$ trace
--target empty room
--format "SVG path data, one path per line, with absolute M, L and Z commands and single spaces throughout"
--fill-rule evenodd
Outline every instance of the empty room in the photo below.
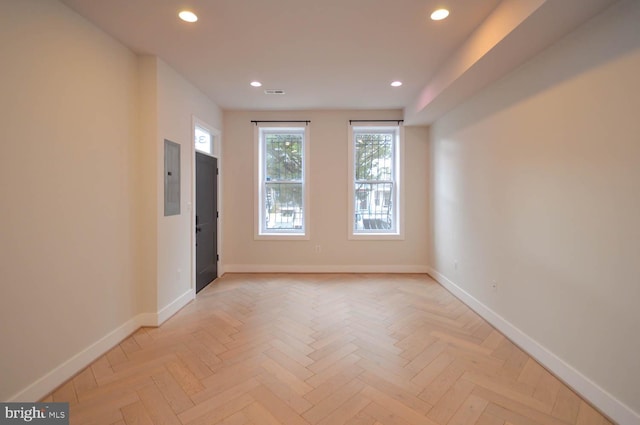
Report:
M 640 67 L 640 3 L 636 0 L 108 0 L 0 0 L 0 271 L 0 423 L 299 425 L 640 425 Z

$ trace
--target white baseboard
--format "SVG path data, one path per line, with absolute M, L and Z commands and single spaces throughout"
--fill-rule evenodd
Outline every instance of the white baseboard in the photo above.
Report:
M 155 326 L 159 326 L 176 313 L 187 304 L 195 298 L 195 289 L 189 289 L 170 303 L 161 309 L 157 314 L 156 322 Z
M 234 264 L 225 265 L 224 272 L 227 273 L 420 273 L 425 274 L 430 270 L 429 267 L 421 265 L 274 265 Z
M 158 314 L 156 313 L 142 313 L 137 316 L 139 327 L 157 327 L 158 325 Z
M 567 384 L 611 419 L 622 425 L 640 425 L 640 415 L 610 394 L 529 336 L 439 272 L 430 267 L 427 273 L 463 302 L 491 324 L 544 366 Z
M 138 329 L 141 325 L 140 320 L 139 314 L 84 349 L 30 385 L 13 396 L 7 401 L 12 402 L 27 402 L 39 400 L 45 396 L 79 372 L 96 359 L 108 351 Z
M 164 322 L 192 300 L 195 296 L 195 291 L 190 289 L 156 313 L 144 313 L 137 315 L 70 358 L 31 384 L 8 399 L 7 402 L 27 402 L 40 400 L 83 369 L 99 357 L 107 352 L 141 327 L 146 326 L 156 327 Z

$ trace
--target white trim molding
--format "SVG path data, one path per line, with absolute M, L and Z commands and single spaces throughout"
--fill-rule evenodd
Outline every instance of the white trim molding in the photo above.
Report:
M 161 309 L 156 313 L 142 313 L 137 316 L 140 327 L 158 327 L 194 299 L 195 299 L 195 289 L 191 288 Z
M 305 126 L 295 122 L 263 123 L 257 122 L 254 129 L 254 240 L 270 240 L 305 241 L 311 239 L 311 219 L 310 170 L 311 166 L 310 157 L 311 141 L 309 120 Z M 265 142 L 262 135 L 281 131 L 285 133 L 303 134 L 302 153 L 302 197 L 303 206 L 302 217 L 302 229 L 268 229 L 264 226 L 266 206 L 266 181 L 268 177 L 266 175 Z
M 219 276 L 223 275 L 221 271 L 222 266 L 223 254 L 222 250 L 223 244 L 223 225 L 224 221 L 222 188 L 224 175 L 222 157 L 222 135 L 221 131 L 202 120 L 196 116 L 192 115 L 192 134 L 193 141 L 190 153 L 191 157 L 191 199 L 189 210 L 191 217 L 191 267 L 190 280 L 192 289 L 195 291 L 196 283 L 196 242 L 195 223 L 197 203 L 196 198 L 196 152 L 207 154 L 206 152 L 198 151 L 195 147 L 195 135 L 196 127 L 199 127 L 209 132 L 212 138 L 212 151 L 209 156 L 216 158 L 218 171 L 217 194 L 217 236 L 218 260 L 217 264 Z
M 195 289 L 189 289 L 181 295 L 161 309 L 156 315 L 156 321 L 154 325 L 147 325 L 150 326 L 159 326 L 175 314 L 195 298 Z
M 93 343 L 52 370 L 51 371 L 11 397 L 7 401 L 12 402 L 35 401 L 41 399 L 83 369 L 92 362 L 118 344 L 142 326 L 140 322 L 143 315 L 138 315 L 128 321 Z
M 514 325 L 487 306 L 435 269 L 428 267 L 428 274 L 455 296 L 477 313 L 545 367 L 606 415 L 614 421 L 622 425 L 640 424 L 640 415 L 571 366 Z
M 229 264 L 224 267 L 225 273 L 392 273 L 415 274 L 427 274 L 430 269 L 426 266 L 422 265 L 277 265 L 265 264 L 261 265 L 249 264 Z
M 404 126 L 392 120 L 388 123 L 379 123 L 375 125 L 355 126 L 349 121 L 348 128 L 348 149 L 347 153 L 348 163 L 348 179 L 347 240 L 405 240 L 405 190 L 404 169 L 405 141 Z M 393 148 L 393 179 L 383 183 L 391 183 L 393 187 L 391 199 L 393 223 L 393 229 L 367 232 L 355 229 L 356 223 L 355 179 L 356 133 L 371 133 L 392 134 L 394 139 Z M 384 181 L 377 181 L 378 184 Z
M 190 289 L 156 313 L 142 313 L 137 315 L 88 346 L 22 390 L 10 397 L 7 401 L 11 402 L 40 400 L 82 370 L 91 363 L 142 327 L 155 327 L 159 326 L 195 298 L 195 290 Z

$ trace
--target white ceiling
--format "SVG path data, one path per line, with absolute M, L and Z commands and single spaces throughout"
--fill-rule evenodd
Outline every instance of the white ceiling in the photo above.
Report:
M 502 75 L 610 4 L 612 0 L 424 0 L 67 0 L 62 1 L 137 53 L 156 55 L 172 66 L 198 87 L 223 109 L 403 109 L 414 124 L 427 124 L 468 95 Z M 199 15 L 198 23 L 190 24 L 178 20 L 176 12 L 186 7 Z M 488 75 L 478 64 L 489 54 L 503 63 Z M 446 6 L 452 13 L 445 21 L 433 22 L 428 15 L 439 6 Z M 516 39 L 523 38 L 524 49 L 515 48 L 505 41 Z M 283 89 L 286 95 L 264 95 L 264 89 Z M 392 80 L 401 80 L 405 84 L 399 88 L 389 87 Z M 258 89 L 248 86 L 254 79 L 265 84 Z M 474 72 L 479 73 L 478 83 L 473 83 Z

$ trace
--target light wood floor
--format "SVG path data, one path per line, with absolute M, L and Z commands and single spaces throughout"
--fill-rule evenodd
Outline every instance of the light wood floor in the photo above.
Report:
M 201 292 L 195 300 L 159 328 L 142 328 L 44 400 L 70 402 L 71 424 L 159 424 L 352 425 L 480 425 L 521 424 L 525 425 L 610 424 L 604 417 L 458 300 L 426 275 L 227 275 Z

